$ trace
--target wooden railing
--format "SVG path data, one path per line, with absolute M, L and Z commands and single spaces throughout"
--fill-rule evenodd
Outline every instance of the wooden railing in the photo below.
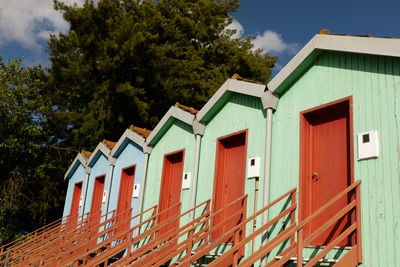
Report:
M 79 227 L 87 221 L 88 213 L 85 214 L 72 216 L 68 215 L 50 223 L 40 228 L 17 239 L 1 247 L 0 252 L 0 264 L 11 263 L 20 258 L 26 252 L 33 250 L 38 247 L 47 242 L 53 238 L 55 233 L 58 233 L 62 231 L 65 231 L 69 228 L 75 228 Z
M 120 217 L 124 218 L 124 216 L 132 211 L 132 209 L 128 209 L 123 212 L 115 215 L 115 210 L 102 218 L 106 219 L 95 225 L 90 225 L 86 230 L 82 232 L 74 238 L 61 243 L 53 247 L 49 250 L 46 250 L 46 253 L 42 255 L 43 260 L 44 259 L 43 263 L 50 266 L 57 264 L 58 265 L 64 265 L 63 263 L 71 258 L 71 257 L 80 255 L 90 249 L 94 249 L 93 247 L 99 248 L 99 249 L 107 245 L 108 239 L 112 233 L 115 228 L 121 225 L 116 223 Z M 134 216 L 132 220 L 141 215 Z M 130 221 L 128 216 L 126 222 Z M 145 214 L 148 210 L 141 214 Z
M 121 213 L 120 213 L 104 222 L 99 227 L 100 231 L 99 231 L 93 235 L 89 235 L 83 240 L 79 244 L 71 243 L 69 247 L 66 252 L 58 254 L 55 258 L 49 260 L 48 264 L 53 264 L 55 259 L 58 265 L 66 266 L 71 265 L 79 260 L 85 262 L 89 259 L 89 255 L 93 254 L 95 255 L 111 247 L 112 242 L 116 242 L 120 235 L 116 236 L 115 231 L 123 225 L 129 223 L 129 227 L 127 230 L 131 233 L 130 226 L 130 222 L 137 220 L 139 217 L 151 212 L 153 213 L 149 216 L 155 216 L 157 209 L 157 205 L 156 205 L 130 218 L 129 215 L 126 219 L 126 214 L 130 212 L 133 209 L 129 209 Z M 133 227 L 136 228 L 138 224 L 137 222 Z M 121 239 L 126 239 L 126 236 L 122 236 Z M 93 241 L 96 243 L 93 246 Z M 124 218 L 122 220 L 119 218 Z M 96 241 L 100 240 L 100 242 Z
M 295 219 L 296 203 L 296 187 L 290 190 L 251 216 L 246 218 L 247 204 L 247 194 L 215 212 L 210 212 L 210 199 L 180 215 L 181 202 L 157 214 L 157 206 L 153 206 L 140 214 L 120 220 L 113 211 L 102 216 L 99 222 L 93 223 L 90 219 L 99 215 L 85 214 L 76 218 L 64 217 L 21 238 L 2 247 L 0 264 L 23 266 L 33 265 L 64 266 L 81 264 L 93 266 L 101 264 L 108 267 L 110 258 L 119 253 L 121 258 L 114 263 L 118 265 L 133 265 L 142 267 L 155 265 L 159 266 L 179 258 L 174 264 L 180 266 L 190 266 L 219 246 L 228 242 L 233 246 L 208 265 L 219 266 L 228 263 L 237 266 L 246 246 L 251 241 L 254 249 L 255 239 L 265 234 L 270 227 L 285 219 L 286 225 L 277 235 L 262 244 L 260 248 L 241 260 L 240 266 L 250 266 L 265 257 L 280 245 L 282 252 L 277 253 L 276 257 L 270 257 L 266 266 L 284 266 L 289 260 L 296 261 L 298 267 L 303 266 L 303 250 L 317 238 L 347 216 L 349 222 L 343 230 L 328 243 L 312 258 L 307 260 L 306 267 L 313 266 L 323 259 L 327 253 L 347 239 L 351 244 L 350 250 L 338 260 L 344 266 L 355 266 L 362 261 L 361 232 L 361 210 L 360 185 L 361 181 L 357 181 L 330 200 L 309 216 L 297 224 Z M 345 197 L 349 198 L 349 203 L 306 237 L 304 237 L 304 229 L 316 218 Z M 286 203 L 280 213 L 263 225 L 246 236 L 245 231 L 247 224 L 253 222 L 265 212 L 286 199 Z M 126 230 L 120 230 L 122 225 L 144 216 L 148 212 L 153 212 L 151 216 Z M 182 217 L 197 211 L 199 216 L 179 228 L 179 223 Z M 215 218 L 239 203 L 241 207 L 216 223 Z M 160 221 L 163 215 L 176 210 L 176 216 Z M 232 225 L 232 221 L 240 222 L 229 229 L 225 229 L 227 225 Z M 220 236 L 215 235 L 224 228 L 224 233 Z M 168 225 L 177 225 L 164 232 Z M 139 231 L 142 227 L 146 227 L 143 232 Z
M 305 266 L 313 266 L 320 261 L 323 257 L 343 240 L 350 237 L 355 231 L 356 237 L 351 249 L 338 261 L 343 263 L 343 266 L 355 266 L 362 261 L 361 234 L 361 222 L 360 185 L 361 181 L 357 181 L 330 200 L 296 226 L 285 229 L 274 238 L 264 245 L 257 251 L 241 262 L 239 266 L 250 266 L 263 257 L 278 245 L 291 237 L 295 234 L 297 237 L 297 242 L 293 243 L 280 254 L 279 259 L 274 259 L 266 266 L 282 266 L 295 257 L 298 267 L 303 266 L 303 250 L 306 246 L 310 245 L 313 240 L 328 230 L 330 226 L 336 223 L 345 216 L 350 216 L 355 209 L 355 216 L 351 224 L 345 229 L 335 238 L 324 247 L 320 252 L 307 262 Z M 336 214 L 332 214 L 332 217 L 321 225 L 318 229 L 305 238 L 303 236 L 304 227 L 310 223 L 315 218 L 344 197 L 347 197 L 350 193 L 355 191 L 355 198 Z
M 73 225 L 67 223 L 66 227 L 59 231 L 55 232 L 43 242 L 36 244 L 35 247 L 29 247 L 24 253 L 20 253 L 21 255 L 18 260 L 18 266 L 25 266 L 39 264 L 43 265 L 45 260 L 51 255 L 58 252 L 66 243 L 71 242 L 79 242 L 82 235 L 84 235 L 87 233 L 93 233 L 96 228 L 98 232 L 98 228 L 99 223 L 98 219 L 100 215 L 100 221 L 102 221 L 109 216 L 114 216 L 115 210 L 101 216 L 101 211 L 94 214 L 88 214 L 87 218 Z
M 187 250 L 186 252 L 189 256 L 191 254 L 192 242 L 193 240 L 209 228 L 208 220 L 210 216 L 210 204 L 211 200 L 210 198 L 178 216 L 178 220 L 181 221 L 185 216 L 189 216 L 192 212 L 196 212 L 199 216 L 175 230 L 169 232 L 158 239 L 157 242 L 151 245 L 153 249 L 150 253 L 146 254 L 139 258 L 140 254 L 133 257 L 122 259 L 114 263 L 120 266 L 124 266 L 130 263 L 135 259 L 138 259 L 132 263 L 136 266 L 160 266 Z M 159 227 L 160 230 L 162 227 Z
M 124 254 L 123 257 L 131 257 L 133 258 L 138 257 L 148 252 L 150 246 L 160 238 L 156 236 L 159 229 L 173 222 L 177 221 L 176 217 L 168 220 L 162 223 L 158 223 L 158 219 L 165 214 L 176 209 L 178 215 L 180 212 L 181 203 L 180 202 L 165 210 L 155 214 L 138 224 L 134 227 L 124 231 L 114 234 L 112 240 L 114 244 L 110 247 L 100 254 L 90 259 L 86 259 L 83 263 L 92 266 L 104 263 L 104 266 L 108 266 L 108 260 L 115 255 L 120 253 Z M 150 228 L 137 235 L 134 235 L 135 232 L 138 232 L 141 227 L 148 227 Z M 81 260 L 81 256 L 76 258 L 66 264 L 73 264 L 76 260 Z M 93 250 L 89 250 L 84 256 L 93 252 Z M 135 247 L 139 246 L 139 248 Z
M 237 256 L 240 250 L 244 250 L 245 245 L 251 242 L 255 242 L 255 237 L 260 237 L 260 243 L 263 235 L 272 226 L 278 223 L 280 220 L 290 216 L 290 225 L 285 228 L 284 232 L 288 232 L 292 230 L 296 226 L 295 215 L 295 211 L 297 207 L 296 198 L 296 188 L 294 188 L 289 191 L 278 198 L 266 206 L 249 217 L 239 225 L 232 229 L 226 234 L 237 231 L 238 229 L 246 227 L 247 224 L 252 222 L 263 215 L 263 213 L 270 209 L 277 204 L 282 201 L 290 198 L 290 206 L 284 207 L 279 214 L 255 231 L 239 242 L 233 245 L 233 247 L 226 252 L 221 256 L 212 262 L 211 262 L 210 266 L 218 266 L 222 263 L 227 261 L 228 259 L 232 259 L 232 266 L 238 266 L 238 258 Z M 294 243 L 294 237 L 293 235 L 290 242 Z M 269 243 L 274 241 L 272 239 Z
M 227 261 L 235 267 L 240 257 L 244 255 L 244 249 L 245 245 L 252 241 L 254 242 L 254 238 L 266 231 L 269 227 L 281 219 L 290 214 L 292 225 L 295 225 L 295 216 L 294 212 L 296 208 L 295 195 L 297 189 L 294 188 L 249 217 L 243 219 L 239 224 L 225 232 L 222 236 L 211 242 L 206 242 L 194 250 L 194 254 L 191 256 L 179 261 L 178 266 L 188 266 L 193 264 L 208 253 L 222 244 L 233 235 L 234 237 L 232 248 L 227 251 L 215 260 L 210 263 L 213 266 L 227 265 Z M 260 216 L 269 209 L 288 197 L 291 197 L 291 205 L 280 213 L 279 215 L 256 231 L 245 237 L 244 230 L 249 222 L 251 225 L 257 217 Z M 228 222 L 226 220 L 220 224 L 212 228 L 207 234 L 211 237 L 213 233 L 219 229 L 224 224 Z M 213 216 L 217 215 L 217 213 L 223 211 L 221 210 L 216 212 Z M 237 214 L 233 214 L 229 219 L 233 218 Z M 240 236 L 244 236 L 241 239 Z
M 183 233 L 188 235 L 187 239 L 183 243 L 182 241 L 178 248 L 180 253 L 186 250 L 186 254 L 175 263 L 177 265 L 189 266 L 189 264 L 193 263 L 215 248 L 233 238 L 233 245 L 239 242 L 245 232 L 243 225 L 239 226 L 235 225 L 234 230 L 229 229 L 219 237 L 215 237 L 215 233 L 219 231 L 228 224 L 232 224 L 232 221 L 240 222 L 245 220 L 247 211 L 247 199 L 248 195 L 247 194 L 240 197 L 226 206 L 212 213 L 211 216 L 205 218 L 192 225 L 193 226 Z M 234 206 L 240 204 L 240 208 L 221 221 L 216 223 L 214 222 L 215 218 Z M 167 257 L 164 252 L 152 263 L 156 265 L 160 265 L 166 262 L 166 260 L 171 259 L 171 257 Z M 202 224 L 206 225 L 196 233 L 195 229 Z

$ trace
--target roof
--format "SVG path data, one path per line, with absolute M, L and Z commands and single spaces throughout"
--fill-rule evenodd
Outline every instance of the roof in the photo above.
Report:
M 82 151 L 82 152 L 77 154 L 77 155 L 72 163 L 68 169 L 64 176 L 64 180 L 68 179 L 72 176 L 76 169 L 79 165 L 80 164 L 84 167 L 86 167 L 87 161 L 87 155 L 89 155 L 90 157 L 91 152 L 83 150 Z M 84 178 L 83 176 L 82 180 Z
M 130 140 L 136 144 L 144 150 L 145 146 L 146 146 L 145 141 L 145 137 L 147 137 L 151 132 L 152 131 L 146 129 L 137 127 L 133 125 L 132 125 L 127 129 L 126 129 L 124 133 L 120 138 L 114 147 L 111 152 L 111 156 L 114 157 L 118 157 Z
M 179 120 L 189 125 L 192 125 L 195 117 L 194 115 L 188 112 L 176 107 L 172 106 L 163 117 L 159 122 L 151 133 L 146 140 L 146 143 L 150 146 L 154 146 L 167 130 L 172 124 L 175 120 Z
M 87 161 L 87 165 L 91 168 L 100 156 L 102 153 L 107 159 L 110 154 L 111 150 L 105 143 L 101 142 L 99 142 L 99 143 L 93 152 L 90 157 Z
M 242 81 L 253 83 L 259 84 L 261 85 L 265 85 L 265 84 L 261 82 L 248 79 L 242 77 L 238 74 L 236 73 L 230 78 L 232 79 Z
M 84 150 L 83 151 L 82 149 L 81 154 L 87 158 L 87 159 L 90 158 L 90 157 L 92 153 L 92 152 Z
M 193 108 L 194 107 L 189 107 L 181 104 L 178 102 L 176 102 L 174 106 L 175 107 L 179 108 L 190 113 L 194 115 L 196 115 L 199 111 Z
M 214 113 L 218 110 L 218 106 L 223 105 L 229 98 L 232 92 L 256 97 L 261 98 L 266 90 L 266 86 L 262 84 L 234 79 L 228 79 L 217 91 L 209 100 L 198 113 L 196 116 L 197 120 L 201 122 L 207 122 Z
M 368 35 L 355 36 L 339 35 L 335 35 L 324 32 L 322 34 L 318 34 L 313 37 L 293 58 L 268 84 L 267 86 L 270 91 L 280 94 L 300 75 L 301 75 L 320 53 L 324 51 L 333 51 L 354 53 L 396 57 L 400 57 L 400 40 L 392 38 L 375 38 Z
M 129 130 L 133 132 L 135 132 L 140 135 L 144 137 L 145 138 L 147 138 L 151 133 L 151 131 L 145 128 L 141 128 L 133 125 L 130 125 Z
M 106 145 L 109 149 L 113 149 L 117 142 L 110 141 L 105 139 L 103 139 L 102 143 Z

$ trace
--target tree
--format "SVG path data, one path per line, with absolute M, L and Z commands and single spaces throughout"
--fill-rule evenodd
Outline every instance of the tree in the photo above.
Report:
M 57 196 L 56 192 L 62 188 L 62 183 L 49 175 L 55 170 L 51 164 L 45 163 L 45 159 L 49 157 L 47 150 L 47 142 L 46 117 L 49 107 L 43 99 L 42 95 L 45 82 L 43 73 L 40 67 L 24 67 L 20 65 L 21 59 L 4 64 L 0 55 L 0 245 L 9 242 L 24 231 L 29 231 L 44 223 L 50 212 L 60 206 L 63 200 Z
M 229 14 L 236 11 L 239 6 L 238 0 L 113 0 L 85 1 L 84 7 L 69 6 L 58 0 L 54 0 L 56 10 L 60 11 L 66 21 L 70 23 L 70 31 L 65 34 L 52 35 L 48 43 L 51 64 L 48 85 L 51 103 L 55 113 L 49 118 L 54 131 L 55 141 L 59 145 L 91 149 L 103 138 L 116 140 L 128 125 L 132 123 L 152 128 L 175 101 L 200 108 L 227 78 L 237 73 L 246 78 L 267 82 L 276 59 L 259 51 L 253 51 L 250 39 L 231 39 L 233 32 L 225 29 L 232 19 Z

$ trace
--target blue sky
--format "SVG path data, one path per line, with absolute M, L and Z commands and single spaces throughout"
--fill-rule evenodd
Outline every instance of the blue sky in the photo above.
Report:
M 242 6 L 232 15 L 235 19 L 231 27 L 239 30 L 237 36 L 253 36 L 255 46 L 279 58 L 278 64 L 273 73 L 276 74 L 295 54 L 302 47 L 317 33 L 322 29 L 328 29 L 333 33 L 344 33 L 352 35 L 367 34 L 378 37 L 395 37 L 400 38 L 400 1 L 374 1 L 366 0 L 362 1 L 342 0 L 331 1 L 299 0 L 248 0 L 242 2 Z M 45 66 L 49 65 L 48 56 L 45 50 L 49 33 L 64 32 L 68 31 L 68 26 L 62 18 L 60 14 L 53 10 L 52 0 L 0 0 L 0 53 L 4 60 L 13 59 L 24 56 L 24 64 L 32 65 L 40 63 Z M 63 0 L 67 3 L 72 3 L 76 0 Z

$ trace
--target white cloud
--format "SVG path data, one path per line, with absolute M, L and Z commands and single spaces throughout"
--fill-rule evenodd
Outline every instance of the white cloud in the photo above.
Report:
M 236 34 L 235 32 L 231 37 L 231 38 L 235 38 L 234 39 L 242 37 L 243 33 L 244 33 L 244 29 L 242 25 L 236 20 L 234 19 L 226 28 L 226 29 L 231 30 L 236 30 Z
M 40 50 L 41 46 L 38 42 L 49 39 L 49 33 L 60 32 L 58 31 L 65 32 L 68 30 L 68 23 L 63 20 L 61 13 L 53 9 L 53 0 L 17 0 L 19 1 L 0 0 L 0 45 L 13 42 L 19 42 L 24 48 L 34 50 Z M 67 4 L 72 4 L 75 2 L 82 4 L 83 0 L 64 0 L 63 2 Z
M 286 53 L 290 55 L 297 53 L 300 47 L 299 44 L 295 43 L 287 43 L 283 40 L 282 35 L 273 31 L 267 30 L 262 34 L 261 35 L 257 35 L 253 41 L 254 47 L 255 45 L 255 49 L 262 49 L 263 51 L 273 53 L 273 52 L 278 53 Z
M 265 52 L 281 54 L 285 53 L 291 55 L 296 54 L 300 48 L 300 45 L 296 43 L 287 43 L 283 40 L 282 35 L 278 33 L 270 30 L 266 30 L 263 34 L 257 34 L 252 41 L 254 45 L 254 49 L 260 49 Z M 226 28 L 230 30 L 236 30 L 236 33 L 231 38 L 238 38 L 242 37 L 244 33 L 244 29 L 240 22 L 234 19 Z

